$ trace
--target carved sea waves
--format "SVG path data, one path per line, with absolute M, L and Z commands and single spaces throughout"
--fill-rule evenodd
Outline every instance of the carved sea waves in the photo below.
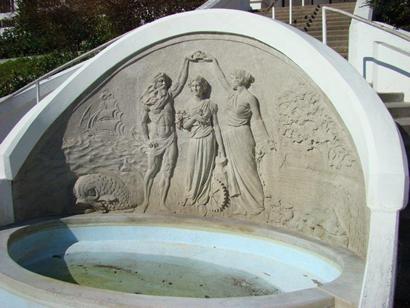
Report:
M 78 203 L 87 204 L 96 210 L 108 211 L 134 207 L 141 201 L 139 196 L 143 193 L 138 188 L 142 186 L 142 173 L 146 168 L 144 145 L 139 135 L 134 133 L 134 130 L 127 131 L 122 121 L 122 113 L 112 94 L 105 89 L 100 97 L 100 102 L 93 110 L 91 105 L 87 108 L 82 117 L 80 123 L 82 131 L 77 137 L 64 139 L 62 148 L 71 171 L 79 177 L 75 185 L 74 191 Z M 97 191 L 99 198 L 94 198 Z
M 119 172 L 143 172 L 146 168 L 146 161 L 144 157 L 142 141 L 136 139 L 131 135 L 118 136 L 115 138 L 108 138 L 103 135 L 96 135 L 85 132 L 76 138 L 64 140 L 63 149 L 66 156 L 66 160 L 73 172 L 79 175 L 83 175 L 91 173 L 97 173 L 102 171 L 118 173 Z

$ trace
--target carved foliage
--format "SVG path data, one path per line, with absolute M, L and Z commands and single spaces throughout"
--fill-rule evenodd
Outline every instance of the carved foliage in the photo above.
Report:
M 280 119 L 280 135 L 303 147 L 305 151 L 310 151 L 314 149 L 326 151 L 328 161 L 328 165 L 332 168 L 339 169 L 352 166 L 355 161 L 350 149 L 347 148 L 341 136 L 341 129 L 338 125 L 333 117 L 322 102 L 320 95 L 310 90 L 302 84 L 297 87 L 300 91 L 285 91 L 278 99 Z

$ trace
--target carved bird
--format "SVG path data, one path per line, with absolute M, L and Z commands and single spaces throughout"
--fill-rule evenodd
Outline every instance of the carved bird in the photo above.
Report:
M 119 210 L 131 208 L 135 206 L 131 201 L 130 192 L 125 183 L 119 178 L 113 175 L 101 174 L 90 174 L 79 177 L 74 186 L 74 194 L 77 200 L 76 204 L 90 205 L 92 209 L 106 212 L 114 210 Z

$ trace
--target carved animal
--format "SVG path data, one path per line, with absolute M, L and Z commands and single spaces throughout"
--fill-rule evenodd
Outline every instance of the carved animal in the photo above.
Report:
M 90 174 L 79 177 L 74 186 L 74 194 L 77 200 L 76 203 L 88 205 L 95 210 L 101 210 L 105 212 L 116 210 L 120 210 L 134 207 L 135 206 L 131 201 L 129 189 L 121 179 L 113 175 L 99 174 Z

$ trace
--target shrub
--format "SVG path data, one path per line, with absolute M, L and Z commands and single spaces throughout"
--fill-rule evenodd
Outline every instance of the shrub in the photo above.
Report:
M 15 21 L 15 28 L 7 31 L 0 38 L 0 58 L 18 57 L 25 55 L 36 55 L 58 51 L 85 51 L 93 48 L 142 24 L 170 14 L 193 9 L 202 4 L 205 0 L 153 0 L 67 0 L 63 1 L 57 0 L 20 0 Z
M 74 58 L 77 55 L 72 53 L 58 54 L 54 53 L 49 55 L 27 58 L 22 58 L 14 60 L 11 60 L 0 65 L 0 98 L 14 92 L 25 85 L 33 81 L 55 68 L 65 63 Z
M 56 67 L 71 59 L 74 55 L 91 49 L 142 24 L 170 14 L 194 9 L 202 4 L 204 0 L 68 0 L 19 0 L 17 14 L 14 18 L 15 28 L 6 30 L 0 37 L 0 58 L 12 58 L 53 53 L 51 55 L 20 59 L 0 65 L 0 96 L 7 95 Z
M 409 0 L 368 0 L 368 4 L 374 9 L 374 19 L 391 25 L 395 27 L 410 31 L 410 4 Z

